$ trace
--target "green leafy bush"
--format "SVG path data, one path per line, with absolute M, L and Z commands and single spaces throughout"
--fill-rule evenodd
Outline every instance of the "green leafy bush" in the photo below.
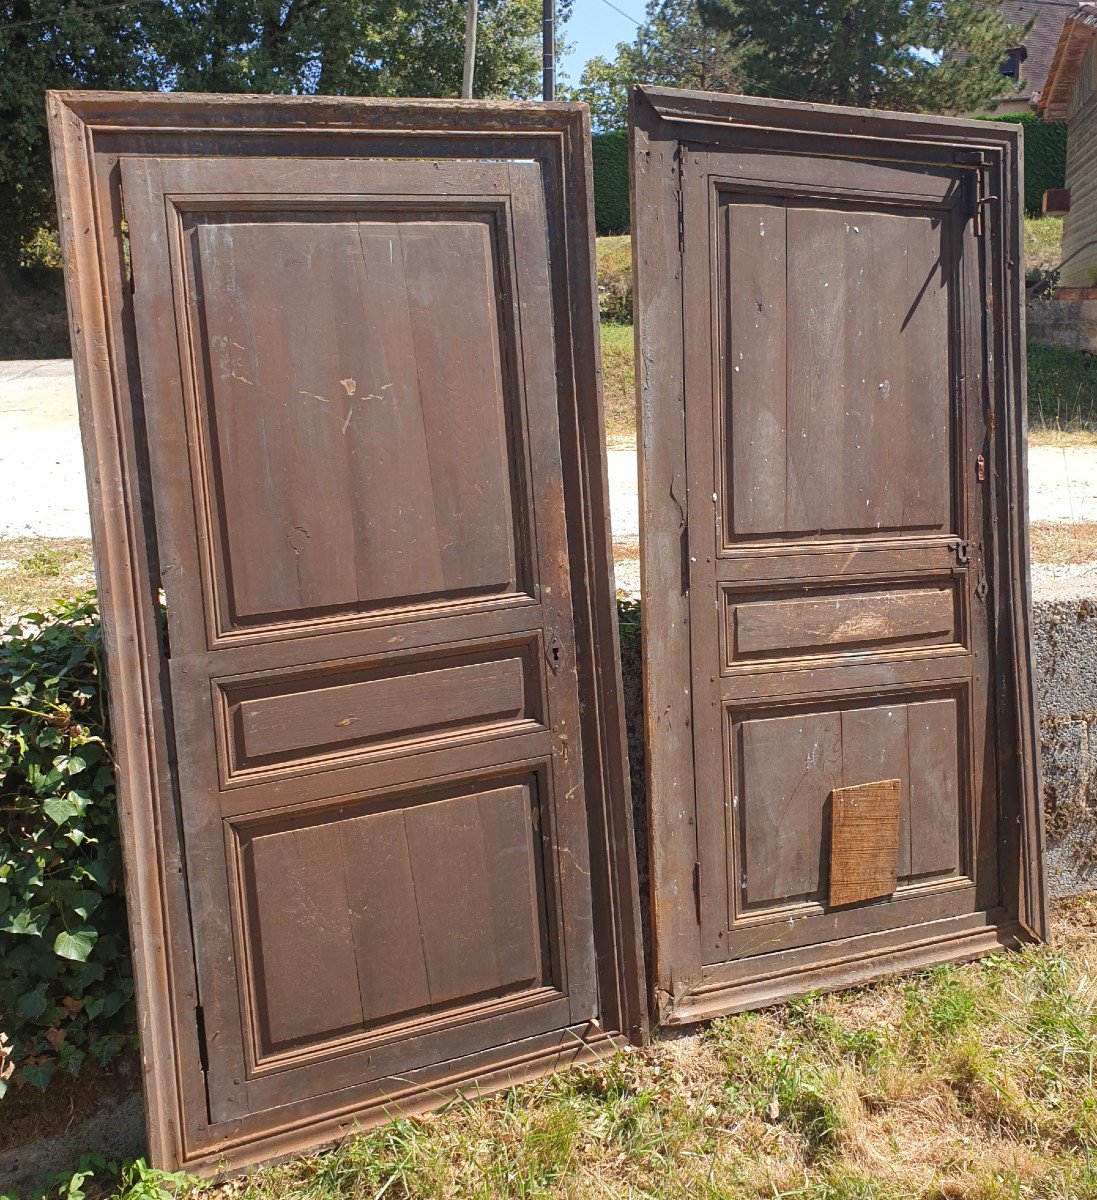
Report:
M 1066 122 L 1045 122 L 1039 113 L 1027 112 L 988 117 L 988 120 L 1017 123 L 1023 126 L 1024 148 L 1024 205 L 1028 214 L 1037 215 L 1042 212 L 1042 198 L 1046 189 L 1065 187 L 1066 145 Z
M 132 982 L 121 884 L 122 870 L 116 819 L 114 775 L 108 745 L 99 615 L 93 596 L 59 602 L 47 612 L 25 615 L 0 635 L 0 1098 L 15 1079 L 44 1090 L 57 1068 L 76 1076 L 87 1055 L 105 1064 L 133 1037 Z
M 622 129 L 592 135 L 592 153 L 596 231 L 600 235 L 618 235 L 628 233 L 630 226 L 629 170 L 627 132 Z

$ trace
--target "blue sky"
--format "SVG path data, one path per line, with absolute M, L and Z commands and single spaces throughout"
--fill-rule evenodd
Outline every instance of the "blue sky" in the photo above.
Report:
M 573 14 L 565 30 L 566 40 L 574 46 L 573 52 L 561 59 L 560 67 L 572 84 L 577 83 L 584 64 L 591 58 L 599 55 L 612 58 L 616 45 L 622 41 L 631 41 L 636 31 L 636 24 L 620 14 L 601 0 L 575 0 Z M 645 0 L 613 0 L 617 7 L 633 15 L 638 22 L 644 15 Z

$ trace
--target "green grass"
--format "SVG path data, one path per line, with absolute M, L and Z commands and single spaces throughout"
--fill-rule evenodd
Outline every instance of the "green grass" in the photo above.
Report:
M 1062 429 L 1097 429 L 1097 357 L 1073 350 L 1030 343 L 1028 347 L 1028 398 L 1030 423 L 1035 431 L 1045 428 Z
M 631 324 L 603 321 L 601 328 L 602 373 L 607 440 L 611 449 L 635 445 L 635 382 L 633 328 Z
M 776 1009 L 729 1018 L 699 1031 L 491 1097 L 463 1099 L 434 1116 L 400 1120 L 352 1138 L 332 1152 L 293 1159 L 233 1182 L 198 1186 L 199 1195 L 235 1200 L 617 1200 L 755 1200 L 796 1197 L 811 1200 L 1084 1200 L 1097 1197 L 1097 899 L 1089 897 L 1056 908 L 1054 944 L 991 957 L 976 965 L 945 967 L 855 991 L 802 999 Z M 83 1187 L 139 1200 L 159 1177 L 138 1171 L 141 1193 L 102 1167 Z
M 1026 217 L 1024 240 L 1026 274 L 1030 277 L 1057 267 L 1061 260 L 1062 234 L 1062 219 L 1057 217 Z

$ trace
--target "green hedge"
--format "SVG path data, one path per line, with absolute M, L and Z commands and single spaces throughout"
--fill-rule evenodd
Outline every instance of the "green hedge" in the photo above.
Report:
M 99 615 L 91 595 L 57 603 L 49 612 L 27 614 L 0 634 L 0 1098 L 14 1080 L 45 1089 L 57 1068 L 76 1076 L 88 1054 L 102 1065 L 134 1038 L 133 991 L 124 907 L 114 781 L 106 719 Z
M 1038 216 L 1042 210 L 1042 198 L 1046 189 L 1065 187 L 1066 147 L 1066 122 L 1045 122 L 1038 113 L 1027 112 L 988 117 L 988 120 L 1016 123 L 1023 126 L 1025 186 L 1024 204 L 1027 212 Z
M 596 230 L 599 236 L 626 234 L 630 228 L 630 211 L 627 131 L 620 130 L 593 134 L 592 147 Z

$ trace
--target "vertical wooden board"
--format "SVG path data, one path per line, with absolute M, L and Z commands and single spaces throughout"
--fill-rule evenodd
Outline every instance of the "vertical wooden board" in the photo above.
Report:
M 420 223 L 401 222 L 400 237 L 427 449 L 445 587 L 449 591 L 512 587 L 515 580 L 511 454 L 506 426 L 499 302 L 511 299 L 500 276 L 488 221 Z
M 404 815 L 431 1000 L 435 1007 L 533 982 L 540 972 L 538 917 L 534 905 L 530 799 L 528 786 L 517 785 L 485 793 L 411 806 Z
M 824 806 L 831 790 L 841 782 L 841 719 L 838 713 L 812 714 L 745 720 L 740 727 L 740 790 L 737 800 L 741 811 L 739 859 L 742 892 L 748 905 L 769 904 L 820 896 L 824 871 Z
M 899 844 L 899 813 L 900 781 L 897 779 L 834 789 L 831 794 L 831 831 L 829 865 L 829 907 L 836 907 L 883 899 L 893 894 L 896 888 Z
M 727 202 L 724 211 L 726 353 L 723 366 L 726 392 L 725 437 L 730 452 L 724 474 L 726 525 L 730 537 L 775 533 L 784 528 L 786 513 L 786 211 L 783 205 Z
M 349 385 L 344 434 L 354 485 L 350 495 L 356 541 L 346 549 L 354 565 L 359 602 L 390 602 L 443 592 L 445 585 L 436 507 L 415 352 L 414 332 L 407 301 L 401 225 L 395 218 L 369 220 L 359 213 L 353 231 L 355 244 L 347 246 L 347 265 L 332 278 L 342 368 L 333 384 L 342 395 Z
M 946 290 L 942 287 L 940 222 L 926 217 L 792 207 L 788 214 L 789 427 L 788 431 L 789 529 L 805 531 L 898 530 L 947 527 L 949 517 L 949 385 Z
M 242 621 L 350 606 L 355 600 L 352 515 L 341 501 L 349 481 L 341 429 L 348 398 L 337 383 L 338 367 L 329 281 L 341 271 L 350 235 L 345 225 L 222 220 L 199 224 L 196 232 L 201 294 L 195 325 L 210 369 L 206 384 L 212 446 L 223 500 L 222 533 L 233 612 Z
M 949 288 L 954 272 L 946 230 L 946 215 L 906 218 L 902 230 L 879 220 L 877 262 L 889 264 L 882 272 L 883 285 L 878 284 L 881 309 L 881 360 L 887 369 L 886 389 L 880 388 L 880 409 L 885 429 L 891 429 L 888 484 L 877 514 L 884 527 L 944 531 L 952 529 L 952 436 L 956 403 L 953 393 L 956 366 L 951 361 L 952 347 L 941 331 L 949 329 Z
M 340 831 L 337 821 L 295 829 L 283 829 L 250 837 L 243 853 L 250 915 L 249 931 L 255 992 L 254 1001 L 264 1051 L 269 1052 L 361 1025 L 362 1015 Z
M 910 772 L 909 776 L 910 874 L 914 877 L 956 872 L 960 866 L 960 765 L 958 755 L 958 711 L 955 699 L 947 698 L 911 703 L 907 710 Z
M 896 778 L 901 781 L 899 828 L 899 876 L 905 878 L 910 872 L 910 803 L 906 705 L 901 702 L 875 707 L 845 709 L 841 715 L 842 745 L 842 784 L 847 787 Z
M 346 868 L 346 883 L 352 918 L 351 935 L 355 953 L 364 1022 L 368 1025 L 428 1010 L 431 1000 L 423 943 L 423 934 L 418 920 L 415 887 L 403 812 L 398 808 L 367 814 L 342 824 L 341 849 Z

